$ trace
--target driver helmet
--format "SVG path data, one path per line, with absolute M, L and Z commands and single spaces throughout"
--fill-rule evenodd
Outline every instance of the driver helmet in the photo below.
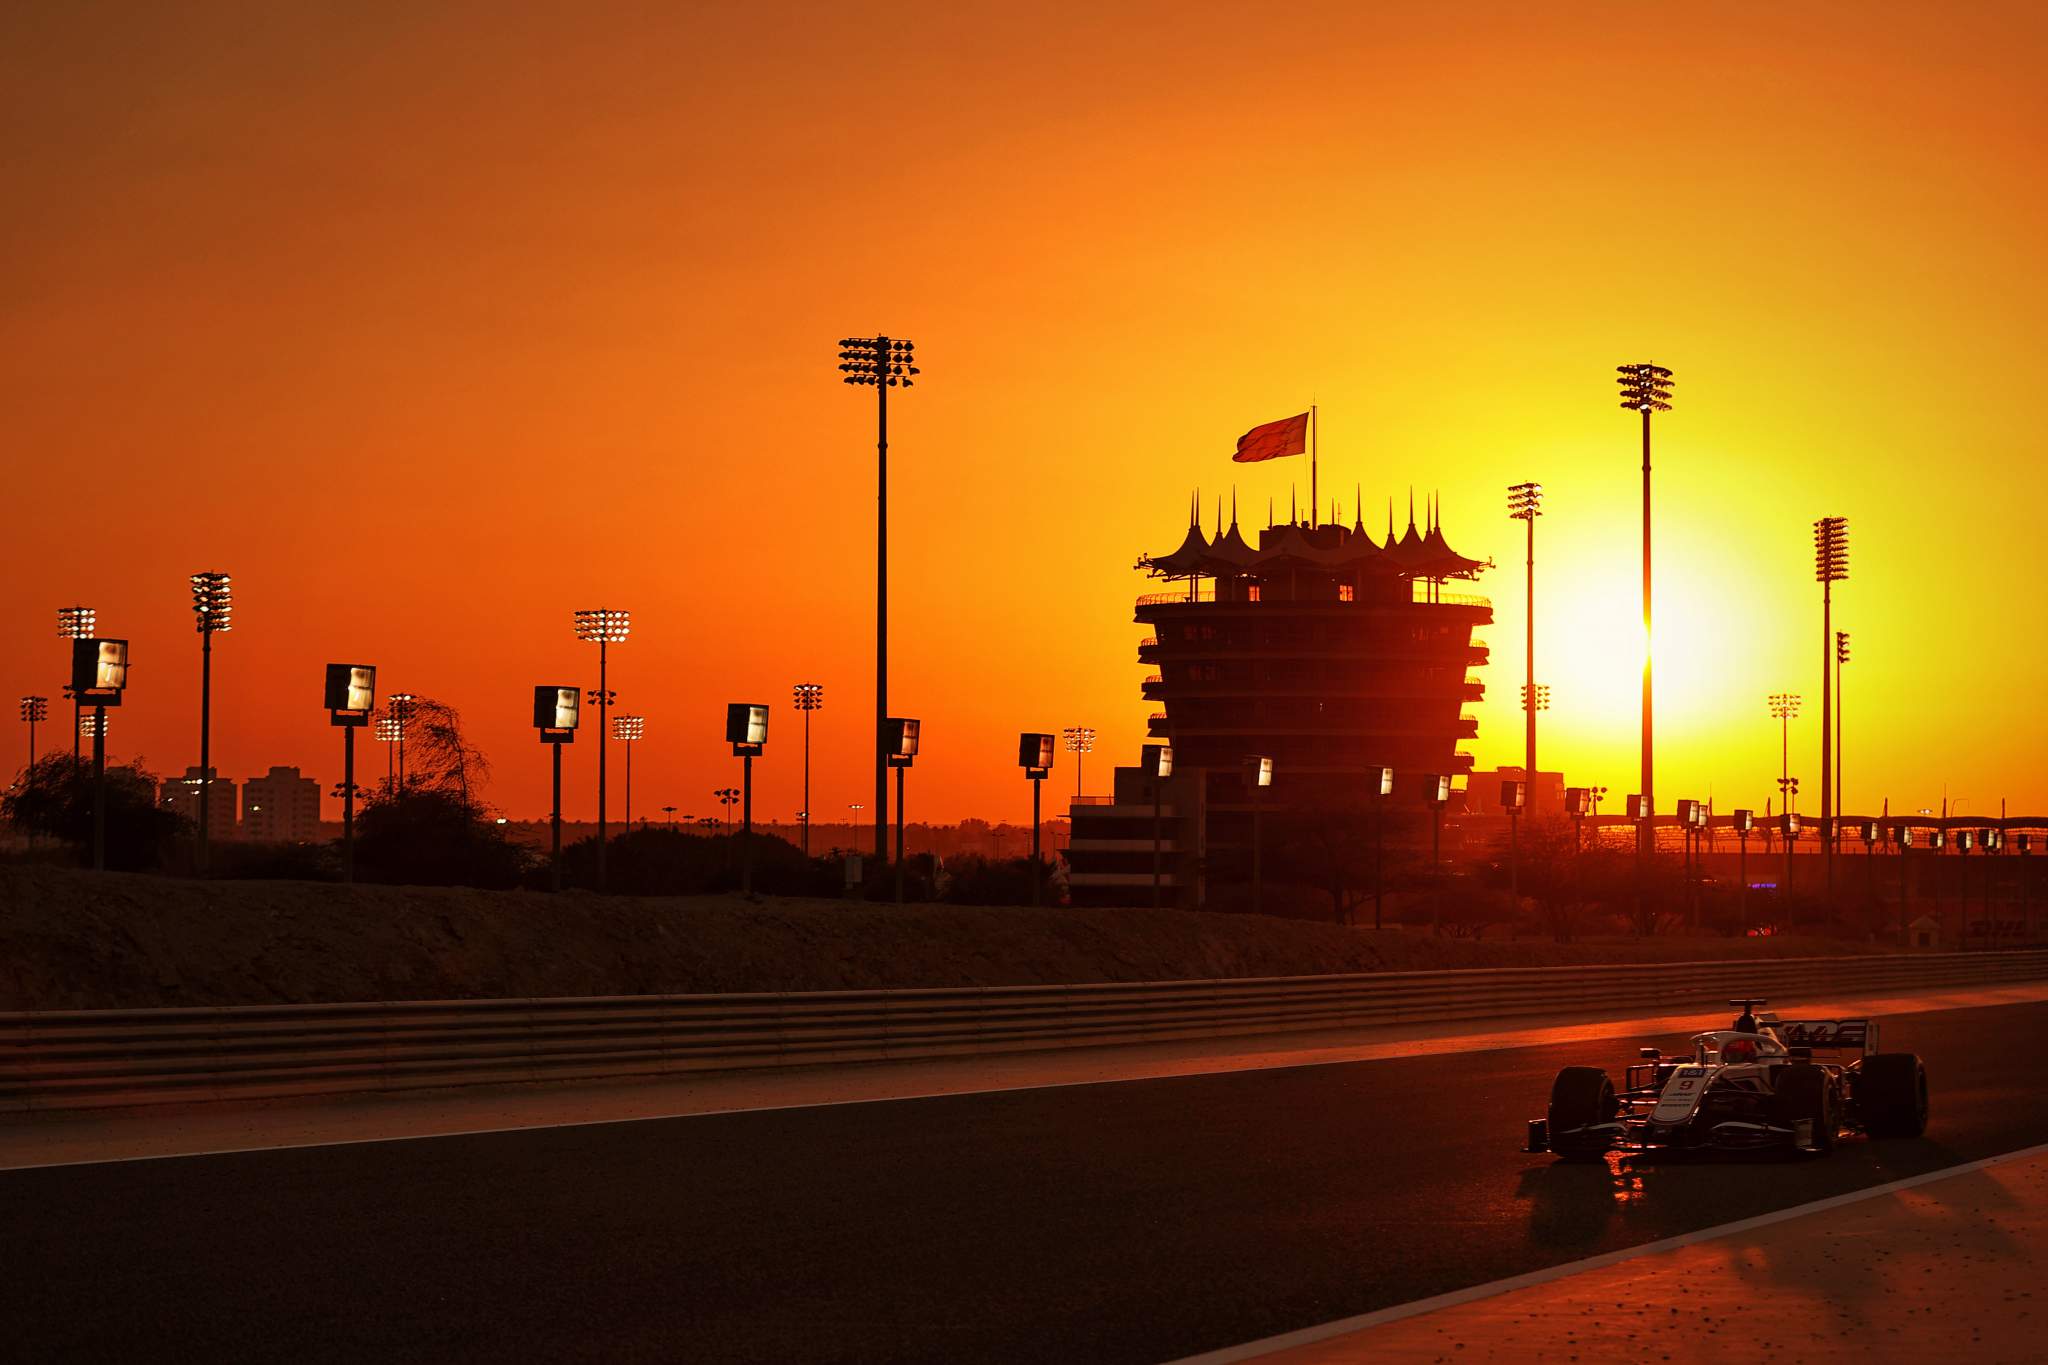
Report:
M 1757 1043 L 1749 1036 L 1724 1040 L 1720 1052 L 1722 1061 L 1727 1064 L 1754 1063 L 1759 1059 L 1759 1049 Z

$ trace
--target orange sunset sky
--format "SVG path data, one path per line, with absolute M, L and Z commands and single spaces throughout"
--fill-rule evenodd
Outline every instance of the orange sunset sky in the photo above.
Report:
M 2047 808 L 2039 513 L 2045 12 L 2034 4 L 1296 5 L 28 4 L 0 13 L 6 524 L 0 687 L 58 697 L 65 666 L 53 609 L 83 601 L 135 657 L 110 751 L 174 773 L 196 760 L 198 657 L 185 576 L 209 568 L 235 575 L 236 628 L 216 644 L 215 763 L 236 779 L 288 762 L 332 783 L 340 756 L 317 691 L 325 661 L 375 662 L 382 684 L 455 703 L 495 766 L 490 799 L 514 817 L 545 812 L 548 764 L 526 714 L 533 683 L 596 682 L 596 650 L 572 638 L 574 608 L 629 607 L 635 633 L 612 657 L 621 707 L 649 717 L 635 763 L 635 811 L 705 813 L 738 769 L 719 740 L 724 701 L 776 707 L 756 814 L 786 820 L 800 804 L 796 680 L 825 684 L 813 764 L 818 818 L 871 799 L 873 396 L 838 383 L 837 338 L 880 331 L 916 339 L 925 379 L 892 407 L 893 709 L 926 721 L 911 818 L 1026 817 L 1015 732 L 1094 724 L 1093 791 L 1143 738 L 1132 560 L 1178 543 L 1191 490 L 1237 498 L 1250 524 L 1308 482 L 1305 460 L 1233 467 L 1231 445 L 1247 426 L 1321 404 L 1324 500 L 1362 485 L 1376 535 L 1389 497 L 1440 492 L 1451 544 L 1500 565 L 1480 582 L 1498 610 L 1475 754 L 1482 768 L 1521 760 L 1522 527 L 1505 516 L 1505 485 L 1540 480 L 1538 677 L 1553 688 L 1542 757 L 1575 780 L 1634 790 L 1639 656 L 1637 425 L 1615 403 L 1613 365 L 1651 359 L 1677 371 L 1676 410 L 1658 425 L 1658 796 L 1764 806 L 1778 770 L 1767 692 L 1804 692 L 1792 766 L 1817 810 L 1821 631 L 1810 524 L 1848 516 L 1853 563 L 1835 618 L 1855 639 L 1846 685 L 1848 808 Z M 567 813 L 594 815 L 594 744 L 572 749 Z

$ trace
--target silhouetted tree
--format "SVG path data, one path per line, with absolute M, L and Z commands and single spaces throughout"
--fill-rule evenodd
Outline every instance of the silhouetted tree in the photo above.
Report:
M 459 713 L 445 704 L 426 697 L 416 698 L 406 732 L 406 776 L 401 788 L 374 790 L 358 816 L 355 859 L 359 874 L 368 880 L 411 884 L 507 887 L 519 884 L 527 855 L 509 840 L 480 796 L 489 764 L 462 734 Z
M 32 763 L 0 799 L 0 815 L 24 832 L 60 840 L 74 848 L 82 861 L 89 860 L 94 818 L 95 783 L 90 766 L 77 765 L 68 753 L 50 753 Z M 105 850 L 108 868 L 133 871 L 158 868 L 186 823 L 179 815 L 156 804 L 156 778 L 137 762 L 106 768 Z
M 972 905 L 1020 906 L 1029 905 L 1032 893 L 1032 862 L 1030 858 L 995 859 L 968 855 L 949 858 L 945 865 L 941 900 L 949 904 Z

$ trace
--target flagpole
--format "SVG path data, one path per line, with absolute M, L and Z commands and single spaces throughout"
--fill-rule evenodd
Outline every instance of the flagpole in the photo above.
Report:
M 1311 443 L 1311 528 L 1315 528 L 1318 512 L 1317 471 L 1318 454 L 1317 449 L 1317 407 L 1312 402 L 1310 427 Z

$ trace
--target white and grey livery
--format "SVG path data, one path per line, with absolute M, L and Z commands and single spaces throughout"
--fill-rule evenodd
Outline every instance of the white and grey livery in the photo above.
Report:
M 1547 1116 L 1528 1123 L 1528 1152 L 1550 1151 L 1565 1160 L 1596 1160 L 1611 1151 L 1638 1153 L 1665 1150 L 1728 1151 L 1772 1149 L 1827 1153 L 1845 1132 L 1879 1137 L 1916 1137 L 1925 1132 L 1928 1114 L 1927 1070 L 1916 1054 L 1878 1051 L 1878 1023 L 1866 1018 L 1785 1020 L 1752 1012 L 1764 999 L 1730 1000 L 1743 1011 L 1729 1028 L 1696 1034 L 1689 1057 L 1667 1059 L 1655 1048 L 1640 1048 L 1641 1061 L 1628 1067 L 1618 1091 L 1604 1070 L 1592 1067 L 1564 1067 L 1553 1085 Z

